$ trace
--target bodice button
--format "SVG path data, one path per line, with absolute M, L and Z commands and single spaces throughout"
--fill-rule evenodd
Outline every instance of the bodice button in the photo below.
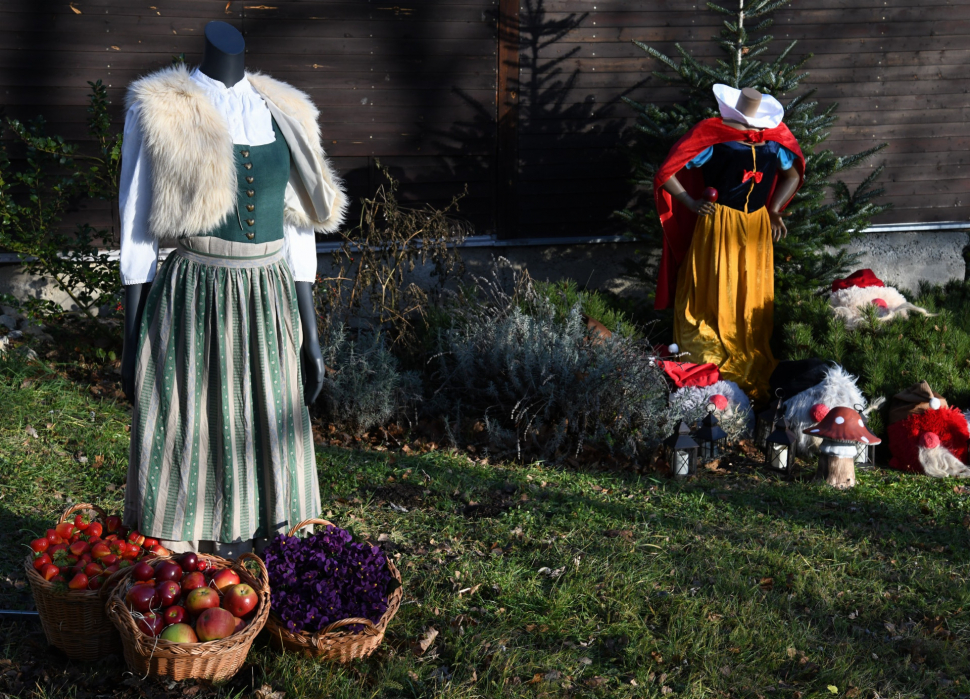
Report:
M 248 212 L 250 212 L 254 211 L 255 207 L 254 205 L 250 204 L 251 205 L 246 205 L 246 208 Z
M 251 198 L 252 197 L 255 195 L 255 191 L 251 189 L 249 190 L 247 190 L 247 196 Z
M 248 226 L 253 226 L 255 222 L 255 220 L 253 219 L 247 219 L 246 222 Z
M 243 165 L 245 169 L 250 170 L 252 169 L 252 163 L 248 162 L 249 163 L 244 163 Z
M 254 239 L 255 235 L 255 232 L 251 232 L 253 233 L 246 233 L 246 237 L 251 240 Z
M 254 180 L 255 179 L 251 176 L 248 176 L 244 179 L 246 179 L 247 183 L 252 184 Z
M 242 157 L 249 157 L 249 153 L 251 153 L 247 150 L 242 150 L 241 153 Z

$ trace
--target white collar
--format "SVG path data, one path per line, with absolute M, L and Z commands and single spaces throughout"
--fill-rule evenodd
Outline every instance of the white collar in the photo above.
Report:
M 243 78 L 233 85 L 228 87 L 220 81 L 214 79 L 203 73 L 197 66 L 191 73 L 190 77 L 201 86 L 211 91 L 224 95 L 232 95 L 239 96 L 248 95 L 254 91 L 248 79 L 244 74 Z

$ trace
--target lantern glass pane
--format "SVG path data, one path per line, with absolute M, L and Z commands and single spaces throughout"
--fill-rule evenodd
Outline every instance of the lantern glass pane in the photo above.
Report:
M 691 452 L 684 450 L 674 450 L 672 463 L 673 467 L 674 475 L 679 476 L 687 476 L 690 472 L 690 462 Z
M 786 445 L 776 444 L 771 444 L 771 450 L 770 463 L 771 467 L 777 470 L 784 471 L 788 469 L 788 457 L 789 449 Z

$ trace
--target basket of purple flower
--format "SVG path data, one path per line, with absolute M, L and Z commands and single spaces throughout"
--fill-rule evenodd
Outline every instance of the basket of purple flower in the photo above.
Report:
M 271 611 L 265 627 L 274 645 L 282 649 L 300 652 L 317 658 L 335 660 L 342 663 L 369 656 L 382 642 L 386 628 L 400 606 L 403 594 L 400 574 L 392 561 L 375 545 L 354 542 L 349 532 L 321 519 L 309 519 L 298 524 L 286 535 L 277 536 L 263 552 L 271 588 Z M 294 536 L 301 528 L 314 524 L 324 525 L 323 531 L 301 538 Z

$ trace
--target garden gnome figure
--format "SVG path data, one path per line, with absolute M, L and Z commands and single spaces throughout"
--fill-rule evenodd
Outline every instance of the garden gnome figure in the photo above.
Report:
M 823 439 L 820 449 L 818 477 L 825 478 L 828 484 L 840 489 L 852 488 L 856 485 L 855 472 L 855 458 L 858 452 L 858 445 L 863 444 L 867 446 L 881 443 L 880 439 L 868 430 L 861 415 L 856 411 L 847 407 L 836 407 L 828 412 L 818 424 L 804 430 L 805 434 Z
M 239 31 L 224 21 L 206 25 L 203 61 L 194 71 L 182 65 L 165 68 L 133 82 L 128 92 L 119 198 L 121 218 L 121 275 L 127 293 L 122 383 L 134 406 L 124 522 L 175 551 L 196 550 L 231 557 L 321 511 L 308 406 L 320 393 L 325 375 L 311 290 L 316 274 L 316 231 L 333 232 L 342 224 L 347 202 L 341 182 L 332 171 L 322 148 L 316 108 L 305 93 L 267 76 L 245 72 L 245 42 Z M 156 272 L 160 240 L 178 246 Z
M 788 233 L 781 213 L 803 183 L 805 162 L 797 142 L 783 121 L 784 109 L 776 99 L 751 88 L 738 89 L 718 84 L 712 88 L 722 116 L 698 122 L 674 146 L 654 179 L 655 200 L 663 229 L 663 246 L 655 303 L 656 309 L 674 308 L 674 339 L 690 363 L 718 365 L 722 378 L 736 383 L 761 406 L 769 399 L 769 378 L 777 364 L 768 346 L 773 326 L 774 267 L 773 244 Z M 716 190 L 716 204 L 712 192 L 702 198 L 705 189 Z

